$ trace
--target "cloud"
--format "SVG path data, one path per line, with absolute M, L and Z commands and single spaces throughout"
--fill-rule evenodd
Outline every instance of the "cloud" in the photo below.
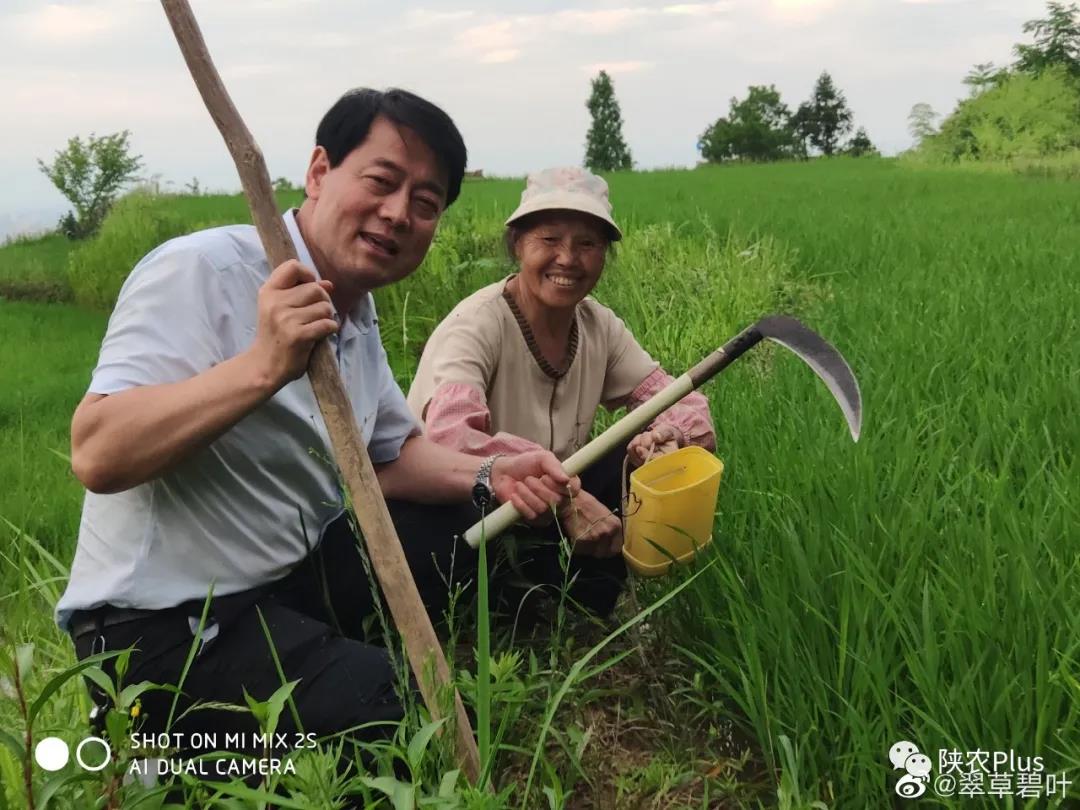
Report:
M 656 10 L 645 7 L 625 7 L 587 11 L 571 9 L 561 11 L 546 17 L 548 27 L 553 30 L 592 35 L 612 33 L 623 30 L 656 14 Z M 545 20 L 544 18 L 534 19 L 533 22 Z
M 668 15 L 701 17 L 730 11 L 734 5 L 730 2 L 725 2 L 722 0 L 720 2 L 680 4 L 664 6 L 661 10 L 662 13 Z
M 621 61 L 617 62 L 602 62 L 583 66 L 582 71 L 591 76 L 596 75 L 599 71 L 603 70 L 610 74 L 622 74 L 636 72 L 652 68 L 654 63 L 645 61 Z
M 776 21 L 787 23 L 805 23 L 814 21 L 832 9 L 837 4 L 837 0 L 769 0 L 768 5 L 769 16 Z
M 89 132 L 95 129 L 107 131 L 127 127 L 134 129 L 147 120 L 148 112 L 157 120 L 180 120 L 200 103 L 192 90 L 190 79 L 181 74 L 167 76 L 153 71 L 135 72 L 124 80 L 124 92 L 115 92 L 116 75 L 108 71 L 56 69 L 38 71 L 28 76 L 0 76 L 0 96 L 15 109 L 59 110 L 75 131 Z M 170 98 L 170 103 L 162 105 L 162 98 Z M 66 134 L 58 130 L 54 136 Z
M 272 64 L 238 64 L 240 65 L 225 66 L 221 68 L 221 73 L 224 79 L 229 79 L 236 80 L 268 76 L 284 72 L 280 65 Z
M 342 49 L 355 50 L 358 45 L 359 39 L 356 33 L 352 31 L 314 31 L 304 38 L 306 46 L 317 52 L 326 49 Z
M 433 11 L 425 9 L 416 9 L 406 12 L 406 25 L 416 27 L 422 27 L 442 25 L 473 17 L 476 13 L 471 10 L 443 11 Z
M 479 58 L 479 62 L 483 64 L 495 64 L 511 62 L 517 59 L 521 53 L 519 49 L 507 49 L 490 51 L 484 54 Z
M 455 37 L 455 52 L 482 63 L 509 61 L 522 55 L 530 45 L 540 43 L 550 47 L 551 35 L 579 37 L 585 39 L 654 28 L 665 19 L 668 26 L 698 26 L 728 12 L 732 7 L 731 1 L 723 0 L 719 2 L 675 4 L 658 7 L 644 5 L 599 9 L 566 9 L 550 14 L 529 14 L 498 17 L 490 16 L 484 21 L 459 31 Z M 446 12 L 442 15 L 450 21 L 475 17 L 472 13 Z
M 505 19 L 471 27 L 459 33 L 455 38 L 458 51 L 474 57 L 477 61 L 484 62 L 493 54 L 517 51 L 527 38 L 526 32 L 520 29 L 512 20 Z
M 117 27 L 117 20 L 122 19 L 122 15 L 111 13 L 107 6 L 48 4 L 34 10 L 14 15 L 13 25 L 23 36 L 40 43 L 64 45 L 96 38 L 100 34 Z

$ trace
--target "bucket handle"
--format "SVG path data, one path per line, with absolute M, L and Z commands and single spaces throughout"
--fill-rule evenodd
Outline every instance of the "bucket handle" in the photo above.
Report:
M 628 476 L 628 467 L 629 457 L 627 453 L 623 458 L 620 482 L 621 486 L 621 497 L 620 501 L 621 513 L 620 518 L 623 524 L 623 532 L 625 538 L 626 526 L 626 519 L 640 510 L 642 503 L 638 496 L 627 488 Z M 650 451 L 643 464 L 651 460 L 656 454 L 654 449 Z M 632 498 L 635 504 L 631 510 L 630 501 Z

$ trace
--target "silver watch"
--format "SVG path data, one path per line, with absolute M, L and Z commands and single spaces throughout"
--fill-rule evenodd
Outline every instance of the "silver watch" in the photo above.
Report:
M 477 472 L 472 492 L 472 500 L 475 507 L 482 510 L 489 507 L 494 500 L 494 494 L 491 482 L 491 471 L 496 460 L 504 454 L 496 453 L 484 459 Z

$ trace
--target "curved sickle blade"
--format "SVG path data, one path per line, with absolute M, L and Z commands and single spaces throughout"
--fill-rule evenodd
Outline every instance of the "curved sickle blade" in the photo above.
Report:
M 785 315 L 772 315 L 761 320 L 753 326 L 762 336 L 783 346 L 801 358 L 824 382 L 842 410 L 854 441 L 858 441 L 861 429 L 862 411 L 861 395 L 857 381 L 848 364 L 840 352 L 820 336 L 795 319 Z

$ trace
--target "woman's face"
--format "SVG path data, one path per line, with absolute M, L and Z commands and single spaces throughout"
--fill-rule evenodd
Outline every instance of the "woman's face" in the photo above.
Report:
M 583 213 L 571 211 L 552 211 L 537 215 L 517 241 L 515 251 L 519 266 L 519 284 L 523 285 L 530 300 L 550 308 L 572 308 L 589 294 L 598 282 L 604 267 L 608 242 L 605 227 L 597 218 Z

